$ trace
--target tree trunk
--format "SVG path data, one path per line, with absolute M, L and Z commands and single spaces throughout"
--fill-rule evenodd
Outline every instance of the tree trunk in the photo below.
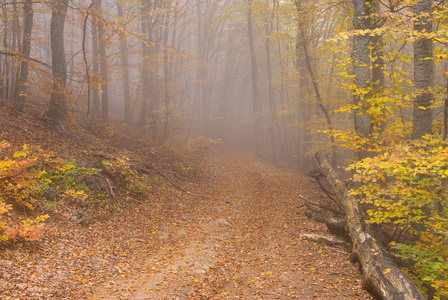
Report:
M 445 61 L 444 64 L 444 74 L 447 74 L 445 79 L 446 81 L 446 91 L 444 105 L 444 124 L 443 139 L 447 139 L 448 135 L 448 61 Z
M 431 128 L 432 122 L 431 102 L 433 99 L 433 93 L 429 90 L 433 87 L 434 75 L 433 46 L 433 42 L 431 39 L 419 38 L 414 42 L 414 83 L 416 95 L 414 100 L 413 115 L 413 139 L 420 139 L 423 135 L 433 133 Z M 419 0 L 412 11 L 417 19 L 414 23 L 414 30 L 423 33 L 431 33 L 432 29 L 432 23 L 430 19 L 425 16 L 425 14 L 430 14 L 432 10 L 432 0 Z
M 229 46 L 226 56 L 225 70 L 220 93 L 217 113 L 218 117 L 216 120 L 216 127 L 215 138 L 222 138 L 226 143 L 225 134 L 225 128 L 227 121 L 228 116 L 228 112 L 230 105 L 232 92 L 231 92 L 234 85 L 234 75 L 233 77 L 234 68 L 236 57 L 234 48 Z M 230 44 L 231 40 L 227 42 Z
M 142 96 L 140 116 L 139 121 L 139 125 L 143 127 L 147 124 L 149 112 L 149 105 L 151 96 L 150 81 L 150 67 L 149 63 L 150 53 L 150 48 L 155 47 L 149 44 L 149 37 L 151 33 L 151 29 L 149 16 L 152 3 L 152 0 L 143 0 L 143 2 L 141 5 L 141 22 L 143 38 L 142 39 L 142 55 L 141 78 L 143 87 L 142 88 Z M 156 124 L 153 123 L 154 120 L 152 120 L 152 124 L 153 135 L 156 136 Z M 153 110 L 151 107 L 151 114 Z
M 9 71 L 9 58 L 6 56 L 2 56 L 1 58 L 0 56 L 0 61 L 1 65 L 0 66 L 1 70 L 0 83 L 0 99 L 4 99 L 7 100 L 8 98 L 9 84 L 8 85 Z M 3 13 L 2 17 L 4 29 L 3 34 L 3 42 L 2 46 L 4 49 L 8 49 L 8 24 L 7 19 L 8 21 L 8 16 L 7 11 L 5 6 L 3 6 L 2 9 L 2 13 Z
M 275 14 L 269 14 L 269 0 L 266 0 L 266 9 L 265 30 L 266 36 L 265 40 L 266 58 L 267 75 L 268 83 L 268 100 L 270 107 L 270 118 L 271 126 L 270 135 L 271 145 L 273 153 L 273 158 L 274 164 L 277 160 L 277 141 L 280 137 L 278 129 L 277 118 L 277 114 L 274 97 L 274 87 L 272 81 L 273 80 L 272 75 L 271 50 L 271 40 L 270 36 L 272 32 L 273 26 L 272 20 Z
M 299 165 L 302 170 L 309 170 L 312 168 L 311 163 L 313 161 L 306 157 L 309 149 L 309 145 L 311 144 L 312 134 L 310 129 L 303 125 L 310 122 L 313 116 L 309 113 L 311 110 L 310 104 L 308 103 L 306 98 L 308 93 L 309 83 L 309 78 L 306 63 L 306 57 L 302 43 L 304 37 L 305 25 L 302 19 L 303 17 L 299 13 L 297 27 L 297 38 L 295 46 L 295 57 L 294 65 L 299 74 L 298 94 L 299 96 L 297 109 L 298 113 L 298 120 L 291 123 L 296 123 L 297 133 L 297 137 L 295 140 L 297 141 L 296 152 L 295 154 L 300 158 Z M 296 8 L 299 2 L 295 0 Z M 302 15 L 304 12 L 302 9 Z
M 29 72 L 29 68 L 28 61 L 25 59 L 30 56 L 33 22 L 32 0 L 25 0 L 23 8 L 24 17 L 22 49 L 22 56 L 23 56 L 20 67 L 20 72 L 18 84 L 14 101 L 14 108 L 16 111 L 23 112 L 27 94 L 28 78 Z
M 10 44 L 10 50 L 13 51 L 21 52 L 22 47 L 21 44 L 21 40 L 20 35 L 21 31 L 19 19 L 19 13 L 17 8 L 18 0 L 12 0 L 13 6 L 13 11 L 12 34 L 12 40 Z M 8 94 L 8 98 L 13 101 L 14 95 L 16 95 L 17 87 L 16 83 L 18 82 L 19 70 L 15 63 L 11 62 L 9 66 L 10 68 L 10 72 L 7 77 L 9 89 Z
M 50 28 L 51 44 L 52 69 L 53 81 L 49 106 L 45 114 L 46 117 L 54 121 L 65 121 L 67 118 L 67 113 L 66 86 L 67 72 L 64 47 L 64 29 L 66 12 L 67 10 L 68 0 L 56 0 L 51 3 L 52 15 Z
M 325 107 L 316 78 L 314 74 L 314 71 L 311 63 L 311 59 L 309 54 L 305 31 L 303 22 L 298 26 L 300 29 L 300 43 L 303 50 L 304 57 L 307 70 L 312 83 L 315 94 L 318 104 L 318 106 L 324 115 L 326 120 L 327 125 L 329 130 L 333 130 L 333 127 L 331 119 L 329 110 Z M 334 136 L 330 134 L 330 139 L 332 151 L 332 165 L 336 167 L 337 161 L 337 155 L 336 144 Z M 304 13 L 303 6 L 302 8 L 299 1 L 295 1 L 295 2 L 299 15 Z
M 254 126 L 255 148 L 257 155 L 261 154 L 260 153 L 260 141 L 261 123 L 259 114 L 260 110 L 260 98 L 258 86 L 258 69 L 256 56 L 255 51 L 255 46 L 253 28 L 253 10 L 252 8 L 253 4 L 253 0 L 248 0 L 248 9 L 247 16 L 248 28 L 248 32 L 250 52 L 251 67 L 252 87 L 253 109 Z
M 384 87 L 385 83 L 385 78 L 384 69 L 385 65 L 384 56 L 384 46 L 383 39 L 381 35 L 375 35 L 372 39 L 372 83 L 373 93 L 381 93 Z M 376 14 L 380 14 L 381 12 L 380 4 L 377 0 L 374 3 L 374 9 Z M 375 24 L 381 21 L 379 20 L 375 20 Z M 376 28 L 379 28 L 379 24 L 377 24 Z
M 104 24 L 100 23 L 98 25 L 99 54 L 100 56 L 99 62 L 100 66 L 101 82 L 101 88 L 102 92 L 101 97 L 101 119 L 104 123 L 109 121 L 109 110 L 108 87 L 108 80 L 109 82 L 108 74 L 108 70 L 106 48 L 106 41 L 104 33 Z M 102 0 L 94 0 L 94 5 L 98 13 L 102 14 Z
M 95 18 L 91 20 L 92 36 L 92 54 L 93 58 L 92 65 L 92 80 L 94 87 L 92 90 L 93 95 L 92 100 L 92 108 L 93 112 L 91 116 L 94 119 L 98 120 L 100 116 L 100 101 L 98 89 L 99 85 L 99 61 L 98 38 L 98 22 Z M 92 0 L 92 5 L 94 5 L 94 0 Z
M 362 281 L 363 287 L 381 299 L 408 300 L 412 299 L 419 300 L 424 300 L 423 296 L 409 277 L 393 264 L 388 257 L 388 255 L 373 237 L 369 227 L 363 222 L 359 206 L 357 200 L 353 197 L 336 171 L 334 171 L 329 162 L 323 153 L 320 152 L 315 154 L 320 166 L 320 171 L 326 178 L 331 185 L 334 192 L 346 215 L 347 226 L 353 245 L 352 254 L 352 258 L 360 263 L 362 274 Z
M 280 117 L 281 126 L 279 130 L 281 137 L 280 145 L 281 157 L 285 159 L 293 156 L 294 152 L 292 145 L 290 142 L 290 134 L 288 130 L 288 122 L 293 123 L 290 121 L 291 117 L 289 113 L 287 118 L 284 116 Z M 278 61 L 281 77 L 282 78 L 287 78 L 287 71 L 285 70 L 283 53 L 283 49 L 281 40 L 278 36 L 276 39 L 277 45 L 277 49 Z M 281 83 L 280 86 L 279 97 L 280 111 L 284 112 L 286 110 L 285 103 L 285 98 L 287 86 L 285 83 Z M 280 4 L 279 0 L 274 1 L 276 11 L 275 15 L 276 19 L 276 28 L 277 34 L 281 32 L 279 8 Z
M 122 31 L 120 31 L 120 45 L 123 74 L 124 99 L 124 106 L 125 110 L 124 117 L 124 123 L 129 124 L 131 123 L 132 114 L 131 113 L 131 104 L 130 81 L 129 69 L 128 54 L 128 48 L 126 38 L 126 34 Z M 122 19 L 121 24 L 124 31 L 125 21 L 125 17 L 123 7 L 123 3 L 119 1 L 116 1 L 117 7 L 118 16 Z
M 368 85 L 370 78 L 370 53 L 369 46 L 370 38 L 369 34 L 364 33 L 362 34 L 356 34 L 353 38 L 353 50 L 352 55 L 354 66 L 354 72 L 356 88 L 354 99 L 354 105 L 360 107 L 355 109 L 354 118 L 354 124 L 356 132 L 364 138 L 368 138 L 371 134 L 371 119 L 367 112 L 367 107 L 366 98 L 369 95 L 362 92 L 369 88 Z M 370 14 L 371 2 L 364 0 L 353 0 L 354 9 L 353 24 L 355 30 L 366 30 L 370 29 Z M 364 150 L 358 151 L 358 158 L 361 159 L 368 157 L 369 153 Z
M 168 136 L 170 107 L 171 93 L 172 86 L 171 85 L 171 76 L 169 64 L 168 41 L 169 37 L 170 17 L 171 9 L 170 11 L 169 3 L 165 6 L 166 11 L 164 23 L 163 40 L 164 47 L 163 52 L 164 66 L 163 71 L 164 69 L 164 118 L 165 116 L 163 131 L 162 135 L 161 144 L 164 144 Z

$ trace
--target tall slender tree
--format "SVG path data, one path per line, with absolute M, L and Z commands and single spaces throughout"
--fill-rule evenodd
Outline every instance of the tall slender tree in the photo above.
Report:
M 129 124 L 131 121 L 132 116 L 131 109 L 131 99 L 130 84 L 129 63 L 128 58 L 129 56 L 128 51 L 128 47 L 126 37 L 126 35 L 122 29 L 119 34 L 120 38 L 120 42 L 121 58 L 123 70 L 123 78 L 124 100 L 124 106 L 125 110 L 124 119 L 124 123 Z M 120 0 L 116 2 L 118 15 L 120 18 L 120 25 L 124 27 L 125 25 L 125 15 L 123 7 L 125 5 Z
M 64 46 L 64 31 L 65 19 L 67 10 L 68 0 L 54 0 L 51 4 L 52 17 L 50 26 L 51 46 L 51 56 L 52 68 L 53 82 L 50 101 L 48 108 L 45 114 L 46 117 L 54 121 L 65 121 L 67 118 L 68 107 L 67 109 L 66 89 L 67 71 Z
M 371 134 L 371 119 L 367 112 L 367 108 L 366 97 L 368 97 L 369 82 L 371 78 L 370 75 L 370 51 L 369 47 L 370 39 L 370 35 L 364 31 L 368 31 L 371 26 L 371 2 L 367 0 L 353 0 L 354 13 L 353 18 L 353 29 L 358 31 L 353 38 L 353 45 L 352 56 L 354 67 L 353 73 L 354 72 L 356 88 L 354 92 L 354 104 L 356 108 L 354 115 L 354 124 L 356 132 L 367 139 Z M 369 155 L 367 151 L 363 150 L 358 152 L 358 156 L 361 160 Z
M 434 98 L 431 88 L 433 87 L 434 77 L 433 42 L 430 38 L 425 37 L 425 34 L 431 33 L 432 29 L 432 23 L 430 15 L 432 11 L 432 0 L 420 0 L 415 4 L 413 11 L 415 15 L 414 30 L 423 36 L 419 38 L 414 42 L 414 83 L 416 95 L 414 100 L 413 113 L 413 139 L 420 139 L 423 135 L 432 133 L 432 121 L 431 102 Z
M 99 60 L 101 79 L 101 91 L 102 89 L 101 98 L 101 119 L 104 123 L 109 121 L 109 76 L 107 56 L 106 49 L 106 38 L 104 30 L 105 27 L 104 22 L 98 22 L 98 32 L 98 48 L 100 57 Z M 98 14 L 103 14 L 102 4 L 102 0 L 94 0 L 94 6 Z
M 257 59 L 255 51 L 255 47 L 253 23 L 253 0 L 247 0 L 248 7 L 247 12 L 247 24 L 250 53 L 251 70 L 252 86 L 253 116 L 255 124 L 254 128 L 255 144 L 257 154 L 260 154 L 261 138 L 261 133 L 260 110 L 261 107 L 260 102 L 260 95 L 258 86 L 258 82 L 259 78 L 258 71 Z
M 98 37 L 98 21 L 96 18 L 92 18 L 90 23 L 91 25 L 91 31 L 92 53 L 93 60 L 92 63 L 92 81 L 95 82 L 95 88 L 92 89 L 92 109 L 93 113 L 91 114 L 91 118 L 98 120 L 100 117 L 100 100 L 98 88 L 99 76 L 99 60 Z M 94 0 L 92 0 L 92 6 L 95 7 Z
M 27 94 L 28 79 L 29 71 L 29 67 L 27 58 L 30 56 L 31 49 L 31 45 L 33 22 L 33 15 L 32 0 L 25 0 L 23 7 L 23 21 L 24 19 L 23 29 L 21 59 L 20 72 L 17 90 L 16 89 L 16 94 L 14 97 L 14 109 L 20 112 L 23 112 Z
M 266 59 L 266 63 L 268 86 L 268 99 L 270 115 L 271 130 L 270 131 L 270 140 L 273 153 L 273 157 L 274 163 L 277 159 L 277 144 L 280 136 L 278 130 L 277 123 L 276 108 L 274 96 L 274 92 L 273 75 L 271 57 L 271 38 L 270 36 L 273 30 L 273 22 L 274 14 L 273 9 L 270 8 L 270 0 L 266 0 L 265 25 L 264 23 L 266 37 L 265 38 Z
M 149 111 L 150 93 L 150 86 L 149 79 L 150 69 L 149 64 L 150 48 L 154 46 L 149 44 L 149 39 L 151 26 L 150 21 L 150 10 L 152 7 L 152 0 L 142 0 L 141 7 L 141 30 L 143 35 L 142 42 L 142 64 L 140 70 L 141 74 L 142 86 L 143 91 L 142 96 L 140 116 L 139 123 L 140 126 L 145 126 L 147 123 Z
M 164 80 L 164 122 L 162 135 L 160 143 L 161 141 L 162 145 L 166 140 L 168 136 L 169 125 L 170 105 L 172 91 L 170 67 L 168 47 L 168 43 L 170 27 L 171 17 L 171 6 L 169 0 L 165 4 L 164 26 L 163 31 L 163 42 L 164 46 L 163 50 L 164 66 L 163 64 Z

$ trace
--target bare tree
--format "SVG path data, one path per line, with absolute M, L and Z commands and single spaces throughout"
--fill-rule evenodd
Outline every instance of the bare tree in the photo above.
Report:
M 248 0 L 247 4 L 248 4 L 247 16 L 248 34 L 250 53 L 251 68 L 252 86 L 253 113 L 255 124 L 254 130 L 255 138 L 255 145 L 257 154 L 259 154 L 260 148 L 259 150 L 261 139 L 260 132 L 261 128 L 260 119 L 259 112 L 260 114 L 260 96 L 258 86 L 258 69 L 256 56 L 255 51 L 254 33 L 253 26 L 253 0 Z
M 298 25 L 299 31 L 298 36 L 300 40 L 299 43 L 302 48 L 305 61 L 306 68 L 314 90 L 318 106 L 324 115 L 329 130 L 333 130 L 333 126 L 329 111 L 325 105 L 322 98 L 320 89 L 312 66 L 311 59 L 309 54 L 308 45 L 305 29 L 305 25 L 303 21 Z M 337 161 L 337 157 L 336 142 L 334 136 L 330 136 L 331 145 L 332 151 L 332 165 L 336 166 Z M 299 1 L 295 1 L 296 7 L 299 15 L 304 14 L 304 9 Z
M 101 119 L 104 123 L 109 121 L 109 100 L 108 83 L 109 79 L 108 74 L 108 69 L 106 49 L 106 38 L 104 32 L 104 22 L 98 22 L 98 28 L 97 26 L 98 32 L 98 48 L 100 57 L 99 61 L 101 78 L 101 88 L 102 92 L 101 97 Z M 102 0 L 94 0 L 93 2 L 97 13 L 102 13 Z
M 121 56 L 123 71 L 123 77 L 124 99 L 124 104 L 125 110 L 124 119 L 124 123 L 129 124 L 131 121 L 132 114 L 131 113 L 131 102 L 130 81 L 128 56 L 128 48 L 126 38 L 126 34 L 122 31 L 120 31 L 120 44 Z M 121 24 L 124 30 L 125 22 L 125 16 L 123 8 L 123 2 L 117 0 L 117 9 L 118 15 L 121 19 Z
M 95 82 L 95 87 L 92 91 L 93 95 L 92 100 L 92 108 L 93 112 L 91 115 L 93 119 L 99 119 L 100 115 L 100 101 L 99 94 L 97 86 L 99 81 L 99 60 L 98 37 L 98 21 L 96 18 L 92 18 L 91 23 L 90 21 L 91 27 L 92 51 L 93 60 L 92 63 L 92 81 Z M 92 0 L 92 6 L 94 6 L 94 0 Z
M 264 23 L 266 37 L 265 38 L 266 60 L 267 75 L 268 85 L 268 102 L 269 104 L 271 129 L 270 132 L 270 140 L 273 153 L 273 161 L 275 162 L 277 159 L 277 141 L 279 137 L 278 127 L 277 125 L 276 108 L 274 96 L 274 91 L 272 70 L 271 55 L 271 40 L 270 36 L 273 30 L 273 24 L 274 12 L 270 12 L 270 1 L 266 0 L 266 4 L 265 25 Z
M 20 73 L 19 78 L 18 85 L 14 99 L 14 109 L 20 112 L 23 112 L 24 107 L 26 99 L 28 82 L 29 68 L 28 62 L 26 58 L 30 56 L 31 49 L 31 45 L 33 22 L 33 15 L 32 0 L 25 0 L 23 7 L 24 23 L 23 27 L 22 46 L 22 59 L 20 67 Z
M 170 27 L 171 6 L 168 0 L 165 4 L 165 9 L 163 35 L 163 42 L 164 46 L 163 50 L 164 66 L 163 64 L 164 80 L 164 123 L 162 135 L 160 143 L 162 144 L 165 142 L 168 135 L 169 123 L 169 117 L 170 113 L 169 109 L 170 105 L 172 90 L 171 81 L 171 77 L 169 64 L 169 60 L 168 43 Z
M 64 29 L 68 0 L 54 0 L 51 4 L 52 15 L 50 29 L 51 41 L 51 54 L 53 82 L 49 106 L 45 114 L 46 117 L 54 121 L 65 121 L 67 117 L 66 82 L 67 78 L 67 71 L 64 47 Z
M 141 75 L 142 85 L 143 91 L 141 109 L 140 114 L 139 125 L 143 126 L 147 124 L 148 116 L 149 112 L 150 90 L 149 78 L 150 70 L 149 61 L 150 51 L 150 47 L 152 47 L 149 42 L 150 30 L 151 30 L 150 17 L 150 10 L 152 6 L 152 0 L 142 0 L 141 7 L 141 30 L 143 35 L 142 42 L 142 64 L 140 69 Z

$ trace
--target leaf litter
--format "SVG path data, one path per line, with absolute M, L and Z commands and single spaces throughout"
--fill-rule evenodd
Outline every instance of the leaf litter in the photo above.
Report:
M 320 192 L 307 178 L 295 171 L 278 168 L 250 153 L 215 151 L 209 158 L 199 182 L 181 182 L 186 189 L 194 191 L 196 195 L 184 193 L 166 184 L 158 184 L 144 201 L 128 201 L 125 195 L 117 195 L 122 209 L 111 210 L 98 207 L 95 213 L 95 222 L 88 226 L 80 226 L 70 221 L 70 211 L 64 206 L 51 212 L 50 222 L 57 228 L 38 242 L 19 243 L 0 250 L 0 299 L 9 299 L 293 299 L 373 299 L 360 285 L 360 275 L 348 259 L 349 253 L 299 238 L 302 233 L 329 234 L 325 227 L 306 218 L 297 207 L 301 204 L 300 195 L 318 202 Z M 89 140 L 90 148 L 114 153 L 119 145 L 84 136 L 84 132 L 53 134 L 48 131 L 37 131 L 29 124 L 23 123 L 24 127 L 35 131 L 33 137 L 27 137 L 9 127 L 2 132 L 2 138 L 20 143 L 38 141 L 42 148 L 51 148 L 63 144 L 62 151 L 78 151 L 82 140 Z M 18 124 L 21 117 L 10 113 L 7 117 Z M 133 148 L 142 152 L 146 151 L 141 143 L 133 143 Z
M 361 286 L 360 276 L 355 267 L 348 260 L 348 254 L 325 245 L 313 243 L 299 238 L 301 233 L 328 233 L 325 227 L 310 220 L 300 214 L 298 195 L 302 194 L 311 199 L 318 199 L 320 192 L 311 185 L 307 178 L 295 171 L 278 168 L 248 153 L 216 152 L 210 159 L 206 172 L 206 184 L 194 187 L 202 194 L 209 195 L 213 200 L 209 201 L 188 195 L 178 195 L 176 208 L 165 207 L 161 212 L 164 216 L 160 228 L 165 238 L 160 237 L 159 243 L 144 256 L 135 256 L 135 261 L 129 261 L 129 271 L 116 279 L 107 280 L 97 286 L 92 299 L 310 299 L 373 299 Z M 165 196 L 164 201 L 170 203 L 169 197 Z

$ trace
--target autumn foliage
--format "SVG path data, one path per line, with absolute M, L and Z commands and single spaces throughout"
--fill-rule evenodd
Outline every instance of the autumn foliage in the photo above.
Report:
M 28 145 L 24 145 L 23 150 L 8 155 L 7 150 L 12 146 L 3 140 L 0 144 L 0 152 L 2 156 L 0 163 L 0 241 L 3 241 L 20 238 L 25 240 L 32 241 L 40 239 L 44 234 L 44 222 L 49 216 L 45 214 L 32 218 L 15 218 L 12 213 L 13 206 L 20 206 L 27 210 L 34 210 L 34 206 L 30 198 L 30 195 L 38 182 L 40 174 L 31 170 L 39 165 L 39 159 L 43 154 L 38 150 L 32 151 Z
M 352 194 L 358 196 L 361 203 L 367 206 L 368 223 L 392 226 L 391 246 L 398 251 L 398 256 L 411 262 L 412 266 L 407 270 L 423 287 L 428 284 L 437 290 L 439 295 L 448 295 L 448 251 L 446 238 L 448 237 L 448 221 L 446 217 L 448 212 L 446 183 L 448 176 L 448 142 L 438 137 L 432 136 L 426 136 L 420 141 L 405 141 L 383 148 L 381 154 L 367 158 L 353 164 L 348 168 L 355 171 L 354 180 L 361 183 L 360 187 L 352 190 Z

